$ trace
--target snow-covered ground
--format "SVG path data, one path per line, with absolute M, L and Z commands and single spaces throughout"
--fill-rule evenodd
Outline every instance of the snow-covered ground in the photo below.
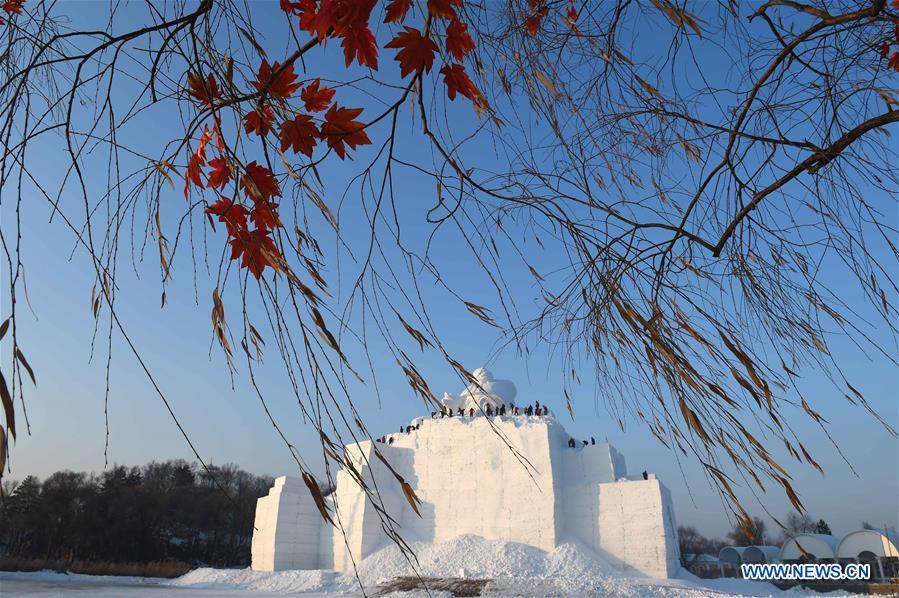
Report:
M 505 596 L 617 596 L 716 598 L 723 596 L 782 596 L 788 598 L 804 595 L 801 591 L 782 592 L 771 584 L 734 579 L 701 580 L 685 572 L 675 579 L 662 580 L 628 575 L 614 569 L 589 549 L 576 542 L 562 544 L 550 553 L 518 543 L 486 540 L 477 536 L 465 535 L 440 544 L 415 543 L 411 545 L 418 558 L 417 568 L 410 565 L 395 545 L 386 546 L 359 563 L 355 575 L 323 571 L 256 572 L 249 569 L 197 569 L 175 580 L 154 580 L 140 578 L 69 575 L 45 571 L 33 573 L 0 573 L 0 596 L 60 595 L 78 591 L 82 594 L 107 598 L 114 596 L 231 596 L 252 597 L 299 593 L 307 596 L 360 595 L 360 581 L 370 594 L 381 584 L 399 577 L 418 574 L 424 577 L 459 578 L 487 578 L 494 580 L 485 588 L 484 595 Z M 438 592 L 430 595 L 443 597 L 450 594 Z

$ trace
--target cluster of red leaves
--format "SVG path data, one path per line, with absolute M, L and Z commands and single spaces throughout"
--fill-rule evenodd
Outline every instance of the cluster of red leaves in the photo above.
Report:
M 375 0 L 280 0 L 281 9 L 288 14 L 299 16 L 299 29 L 315 35 L 321 40 L 331 37 L 340 39 L 347 67 L 355 60 L 361 65 L 377 69 L 378 50 L 375 38 L 369 27 L 369 20 L 375 5 Z
M 540 28 L 542 21 L 549 11 L 548 7 L 545 0 L 528 0 L 528 5 L 530 13 L 525 20 L 525 28 L 531 36 L 536 36 Z
M 211 107 L 214 101 L 221 97 L 221 92 L 216 79 L 211 73 L 205 78 L 200 74 L 191 73 L 188 73 L 188 92 L 194 99 L 200 107 L 204 108 Z
M 880 55 L 882 59 L 888 59 L 888 68 L 899 73 L 899 19 L 894 19 L 894 37 L 881 45 L 880 50 Z M 892 0 L 891 7 L 899 11 L 899 0 Z M 893 45 L 897 46 L 896 50 L 891 50 Z
M 347 157 L 347 149 L 370 143 L 363 123 L 356 120 L 363 109 L 342 108 L 333 103 L 335 92 L 316 79 L 306 84 L 298 81 L 292 65 L 268 64 L 265 60 L 260 67 L 255 81 L 251 83 L 256 90 L 280 102 L 298 93 L 307 113 L 298 113 L 277 125 L 281 151 L 290 150 L 311 157 L 315 147 L 321 139 L 342 159 Z M 281 256 L 274 241 L 273 230 L 283 227 L 275 198 L 282 196 L 280 186 L 273 172 L 255 161 L 248 164 L 238 182 L 247 204 L 223 196 L 205 210 L 225 225 L 231 247 L 231 259 L 237 260 L 258 279 L 267 266 L 276 266 Z M 231 163 L 222 155 L 206 162 L 206 146 L 211 135 L 205 128 L 199 147 L 187 164 L 185 194 L 191 185 L 204 189 L 201 173 L 203 165 L 209 168 L 206 186 L 211 189 L 223 189 L 232 179 Z M 274 108 L 261 97 L 259 105 L 244 116 L 244 131 L 264 137 L 275 128 L 277 118 Z M 200 94 L 193 91 L 211 87 L 206 80 L 195 77 L 196 83 L 190 85 L 189 91 L 201 105 L 208 105 L 209 94 Z M 319 124 L 313 114 L 326 111 Z
M 23 7 L 25 0 L 5 0 L 0 8 L 8 15 L 18 15 L 22 13 Z M 4 18 L 0 16 L 0 25 L 4 25 L 6 22 Z
M 565 13 L 565 20 L 573 32 L 579 37 L 581 36 L 580 30 L 579 30 L 577 25 L 578 13 L 577 9 L 575 7 L 575 0 L 569 0 L 569 5 Z
M 264 138 L 276 130 L 281 152 L 291 151 L 311 158 L 316 147 L 322 142 L 342 160 L 360 146 L 370 144 L 365 122 L 358 119 L 363 109 L 340 106 L 335 101 L 335 90 L 322 85 L 319 79 L 308 82 L 300 81 L 293 65 L 263 60 L 251 85 L 256 90 L 254 107 L 243 118 L 244 132 Z M 406 25 L 383 47 L 395 50 L 401 77 L 420 76 L 431 72 L 441 50 L 437 37 L 441 32 L 446 59 L 440 70 L 450 100 L 461 94 L 480 108 L 484 106 L 483 96 L 469 76 L 463 63 L 466 56 L 475 49 L 475 44 L 459 12 L 464 0 L 426 0 L 427 24 L 424 30 Z M 274 242 L 273 231 L 282 227 L 275 198 L 282 195 L 273 171 L 254 162 L 246 166 L 237 183 L 246 201 L 221 196 L 206 212 L 226 225 L 232 257 L 259 279 L 267 264 L 276 268 L 280 255 Z M 376 0 L 280 0 L 281 10 L 299 19 L 299 28 L 320 40 L 340 39 L 347 67 L 354 62 L 372 69 L 378 69 L 379 48 L 369 25 Z M 185 195 L 191 187 L 223 190 L 234 177 L 232 163 L 220 148 L 219 155 L 207 162 L 205 153 L 210 137 L 209 129 L 205 129 L 197 151 L 190 157 L 185 175 Z M 200 108 L 212 108 L 223 95 L 214 74 L 189 73 L 187 91 Z M 403 25 L 414 5 L 413 0 L 388 0 L 383 23 Z M 298 94 L 305 112 L 299 111 L 286 101 Z M 203 168 L 207 169 L 204 188 Z M 218 127 L 213 128 L 219 139 Z
M 231 247 L 231 259 L 235 260 L 240 259 L 241 267 L 247 268 L 254 277 L 260 278 L 266 266 L 273 266 L 281 257 L 272 235 L 275 228 L 284 227 L 278 215 L 278 203 L 273 199 L 282 195 L 276 178 L 270 169 L 254 162 L 247 165 L 245 174 L 240 178 L 240 186 L 253 205 L 248 209 L 245 205 L 224 196 L 206 208 L 206 213 L 217 216 L 219 221 L 225 224 Z M 230 168 L 226 167 L 227 173 L 225 184 L 230 177 Z M 217 170 L 212 171 L 209 187 L 213 186 L 211 181 Z
M 546 0 L 528 0 L 528 6 L 529 12 L 524 21 L 525 28 L 532 37 L 536 36 L 540 29 L 543 19 L 549 14 L 549 8 Z M 579 12 L 575 6 L 575 0 L 570 0 L 564 14 L 564 21 L 579 38 L 581 34 L 577 24 Z
M 347 67 L 355 60 L 361 65 L 378 69 L 378 47 L 368 24 L 375 4 L 374 0 L 281 0 L 281 7 L 286 13 L 298 16 L 300 29 L 315 35 L 320 39 L 331 37 L 342 39 Z M 476 47 L 468 29 L 468 25 L 461 21 L 458 11 L 464 0 L 427 0 L 427 9 L 430 19 L 448 21 L 445 29 L 444 46 L 445 52 L 459 62 L 445 64 L 439 71 L 444 77 L 449 99 L 454 99 L 458 93 L 468 98 L 479 107 L 483 106 L 483 96 L 469 77 L 461 60 Z M 406 77 L 412 74 L 430 73 L 440 48 L 431 36 L 432 31 L 406 26 L 383 47 L 397 50 L 395 60 L 399 63 L 401 76 Z M 403 23 L 413 6 L 413 0 L 390 0 L 386 5 L 384 23 Z M 342 142 L 329 145 L 343 158 Z M 352 147 L 345 137 L 343 143 Z

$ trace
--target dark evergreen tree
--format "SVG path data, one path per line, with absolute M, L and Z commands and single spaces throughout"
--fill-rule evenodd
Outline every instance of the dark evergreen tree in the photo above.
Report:
M 823 519 L 819 519 L 818 523 L 817 521 L 815 532 L 818 534 L 832 535 L 831 529 L 827 523 Z
M 142 468 L 114 466 L 97 476 L 66 471 L 54 473 L 42 483 L 31 475 L 9 490 L 6 501 L 0 505 L 0 546 L 6 555 L 19 558 L 96 560 L 116 562 L 145 562 L 173 560 L 221 566 L 248 566 L 256 499 L 266 493 L 272 482 L 271 478 L 250 474 L 232 465 L 210 468 L 210 472 L 200 471 L 186 461 L 152 462 Z

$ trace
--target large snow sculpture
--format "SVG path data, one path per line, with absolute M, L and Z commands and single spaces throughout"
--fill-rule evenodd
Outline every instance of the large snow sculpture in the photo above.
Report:
M 391 444 L 366 441 L 345 446 L 346 457 L 370 487 L 377 487 L 386 510 L 397 523 L 399 533 L 409 540 L 442 542 L 463 534 L 476 534 L 484 538 L 520 542 L 549 551 L 566 538 L 577 538 L 619 567 L 656 577 L 669 577 L 679 568 L 675 521 L 669 491 L 652 475 L 627 476 L 624 459 L 611 445 L 574 443 L 554 416 L 481 416 L 468 417 L 468 409 L 487 400 L 495 406 L 515 400 L 515 386 L 509 381 L 495 380 L 485 369 L 475 372 L 481 388 L 468 386 L 449 407 L 465 409 L 466 416 L 413 419 L 411 432 L 391 435 Z M 268 494 L 258 500 L 252 550 L 252 568 L 259 570 L 331 568 L 344 571 L 389 542 L 374 507 L 349 472 L 338 471 L 335 491 L 325 498 L 328 506 L 344 526 L 342 531 L 324 523 L 303 481 L 280 477 Z M 376 447 L 421 498 L 420 517 L 411 509 L 390 470 L 373 454 Z
M 458 396 L 445 393 L 440 403 L 451 411 L 456 411 L 460 408 L 467 413 L 472 409 L 479 413 L 484 412 L 489 404 L 493 410 L 507 403 L 513 404 L 518 391 L 511 380 L 495 379 L 490 371 L 484 368 L 479 368 L 472 373 L 472 377 L 478 382 L 469 384 Z

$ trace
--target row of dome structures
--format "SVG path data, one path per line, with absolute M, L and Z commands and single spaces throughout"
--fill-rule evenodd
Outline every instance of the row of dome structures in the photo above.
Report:
M 867 563 L 871 565 L 872 576 L 879 579 L 899 576 L 899 538 L 869 529 L 863 529 L 846 534 L 840 541 L 832 535 L 804 533 L 795 535 L 785 542 L 782 547 L 770 546 L 726 546 L 719 552 L 717 562 L 722 565 L 728 565 L 738 569 L 741 564 L 785 562 L 786 563 Z

